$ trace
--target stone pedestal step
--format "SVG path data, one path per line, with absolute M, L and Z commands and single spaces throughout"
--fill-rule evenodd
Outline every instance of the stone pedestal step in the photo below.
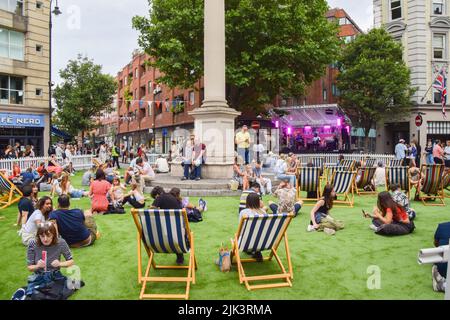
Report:
M 220 197 L 233 196 L 240 196 L 242 191 L 240 190 L 236 191 L 232 191 L 228 189 L 184 189 L 179 187 L 181 186 L 175 186 L 180 188 L 181 192 L 181 196 L 186 197 L 186 196 L 197 197 L 215 197 L 222 196 Z M 153 186 L 148 186 L 144 188 L 144 193 L 149 194 L 153 190 Z M 171 187 L 166 187 L 161 185 L 159 186 L 163 187 L 166 192 L 170 191 Z

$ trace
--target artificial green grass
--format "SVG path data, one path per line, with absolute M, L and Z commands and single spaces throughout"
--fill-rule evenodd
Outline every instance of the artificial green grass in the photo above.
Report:
M 431 285 L 431 265 L 418 265 L 417 256 L 419 249 L 433 246 L 433 236 L 438 223 L 450 221 L 449 207 L 424 207 L 420 202 L 412 202 L 412 207 L 417 210 L 416 229 L 413 234 L 399 237 L 384 237 L 376 235 L 368 227 L 370 221 L 362 218 L 361 209 L 368 211 L 376 204 L 376 196 L 356 196 L 354 208 L 332 208 L 331 215 L 345 222 L 345 229 L 332 236 L 319 232 L 306 232 L 311 206 L 304 206 L 299 216 L 294 219 L 288 229 L 289 243 L 294 272 L 293 287 L 250 291 L 239 283 L 237 270 L 234 265 L 230 273 L 222 273 L 214 263 L 221 243 L 229 244 L 231 238 L 237 230 L 238 220 L 237 210 L 239 201 L 238 197 L 208 197 L 208 210 L 204 215 L 204 221 L 196 224 L 190 223 L 195 235 L 196 256 L 198 261 L 197 283 L 191 287 L 190 299 L 315 299 L 443 299 L 443 294 L 434 292 Z M 140 288 L 137 282 L 136 228 L 127 206 L 127 214 L 99 216 L 95 218 L 102 236 L 92 247 L 72 250 L 76 265 L 80 268 L 85 286 L 72 296 L 72 300 L 95 299 L 138 299 Z M 17 204 L 1 211 L 0 232 L 1 257 L 0 262 L 0 299 L 9 299 L 16 289 L 26 284 L 29 273 L 26 268 L 26 248 L 22 245 L 14 225 L 17 215 Z M 277 271 L 277 263 L 273 262 L 248 264 L 248 274 L 261 274 Z M 149 293 L 183 292 L 184 288 L 181 284 L 162 285 L 158 284 L 150 288 Z M 380 289 L 369 289 L 367 284 L 371 275 L 369 266 L 377 266 L 381 272 Z M 90 203 L 88 198 L 72 202 L 72 207 L 88 208 Z M 157 255 L 158 262 L 173 263 L 176 255 Z M 71 179 L 76 187 L 81 185 L 81 172 Z M 278 251 L 285 263 L 284 245 Z M 191 198 L 191 202 L 196 203 L 198 198 Z M 275 199 L 265 197 L 265 202 Z

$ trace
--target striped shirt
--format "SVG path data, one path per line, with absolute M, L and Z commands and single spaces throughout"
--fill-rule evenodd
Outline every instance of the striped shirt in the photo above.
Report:
M 35 240 L 31 240 L 28 246 L 27 253 L 27 265 L 37 265 L 38 261 L 42 259 L 42 252 L 45 251 L 47 252 L 47 262 L 46 260 L 47 271 L 55 271 L 61 268 L 55 268 L 50 264 L 55 260 L 60 260 L 62 254 L 66 261 L 73 259 L 72 254 L 70 250 L 68 245 L 64 239 L 59 238 L 57 243 L 55 245 L 47 246 L 38 246 Z M 38 271 L 44 271 L 43 269 Z

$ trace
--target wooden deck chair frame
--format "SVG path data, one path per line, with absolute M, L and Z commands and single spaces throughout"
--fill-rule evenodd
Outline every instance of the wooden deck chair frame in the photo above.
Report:
M 389 190 L 391 183 L 398 183 L 400 186 L 401 190 L 405 191 L 409 200 L 410 196 L 411 185 L 410 178 L 409 167 L 405 166 L 392 166 L 394 167 L 387 166 L 385 170 L 385 183 L 386 191 L 390 191 Z M 399 182 L 395 181 L 391 181 L 391 178 L 389 174 L 390 170 L 405 171 L 406 171 L 406 173 L 403 179 L 404 179 L 408 180 L 403 184 Z
M 254 290 L 284 287 L 292 287 L 293 273 L 293 268 L 290 255 L 287 233 L 287 229 L 294 216 L 293 213 L 284 214 L 288 220 L 286 222 L 283 229 L 278 231 L 278 236 L 272 246 L 269 256 L 263 258 L 263 262 L 270 261 L 274 257 L 282 273 L 275 274 L 252 276 L 245 275 L 244 263 L 250 263 L 259 262 L 253 258 L 249 258 L 241 259 L 239 251 L 239 237 L 246 221 L 250 219 L 250 217 L 246 215 L 242 217 L 239 223 L 238 230 L 233 239 L 231 239 L 232 254 L 231 259 L 232 263 L 237 265 L 240 284 L 244 283 L 248 291 Z M 284 240 L 284 242 L 287 264 L 287 272 L 277 252 L 278 248 L 282 240 Z M 283 280 L 282 282 L 253 285 L 249 282 L 262 281 L 266 280 Z M 280 216 L 280 214 L 267 214 L 263 215 L 259 215 L 262 217 L 273 216 Z
M 357 183 L 355 177 L 355 189 L 357 194 L 360 195 L 377 194 L 377 191 L 365 191 L 364 188 L 365 187 L 371 182 L 373 182 L 376 169 L 376 167 L 362 167 L 357 170 L 364 170 L 364 172 L 361 177 L 361 180 Z M 374 183 L 371 184 L 375 185 Z
M 188 265 L 187 266 L 171 265 L 157 265 L 154 258 L 156 253 L 142 241 L 142 227 L 138 217 L 139 212 L 143 211 L 145 209 L 130 209 L 137 228 L 137 239 L 138 273 L 138 283 L 142 285 L 139 298 L 142 299 L 183 299 L 188 300 L 189 298 L 190 286 L 196 282 L 196 278 L 195 274 L 197 267 L 197 262 L 195 257 L 194 242 L 194 234 L 190 229 L 186 211 L 185 209 L 182 210 L 183 218 L 187 237 L 190 245 Z M 149 282 L 182 282 L 186 283 L 186 287 L 185 294 L 145 294 L 145 291 Z M 155 270 L 162 269 L 187 269 L 187 277 L 153 277 L 149 276 L 151 269 Z M 142 273 L 142 247 L 144 247 L 149 258 L 144 275 Z M 163 209 L 159 210 L 148 209 L 148 211 L 164 211 Z
M 20 189 L 10 181 L 8 177 L 6 177 L 1 171 L 0 174 L 0 209 L 2 209 L 6 208 L 15 203 L 20 201 L 20 200 L 23 195 Z
M 102 165 L 102 164 L 98 159 L 94 158 L 92 158 L 92 161 L 93 163 L 96 167 L 96 169 L 100 169 Z
M 300 200 L 304 201 L 304 205 L 309 205 L 305 202 L 311 201 L 316 202 L 321 198 L 321 183 L 320 170 L 322 170 L 318 167 L 299 167 L 301 168 L 297 168 L 297 176 L 296 174 L 297 182 L 297 187 L 296 185 L 297 193 L 297 199 Z M 317 185 L 316 190 L 302 190 L 301 180 L 302 178 L 302 172 L 306 170 L 307 171 L 316 171 L 317 177 Z M 317 197 L 315 198 L 302 198 L 301 195 L 301 191 L 316 191 Z
M 336 196 L 342 195 L 344 196 L 344 200 L 334 200 L 333 202 L 335 207 L 353 207 L 354 205 L 354 185 L 356 177 L 356 171 L 340 171 L 336 170 L 333 174 L 331 183 L 333 186 L 335 193 L 336 191 Z M 346 189 L 346 191 L 342 192 L 336 189 L 335 182 L 336 176 L 338 176 L 344 174 L 351 174 L 351 175 L 350 179 L 346 182 L 348 183 L 347 188 L 342 189 Z
M 450 198 L 450 169 L 448 169 L 444 171 L 443 182 L 443 193 L 445 198 Z
M 356 163 L 356 160 L 344 160 L 346 159 L 340 161 L 339 167 L 345 167 L 345 170 L 348 171 L 353 171 L 354 168 Z
M 421 166 L 422 180 L 423 182 L 420 188 L 420 191 L 418 195 L 419 198 L 422 202 L 424 206 L 445 206 L 444 195 L 443 181 L 445 168 L 444 165 L 428 165 L 424 164 Z M 437 170 L 436 176 L 438 177 L 437 181 L 431 182 L 429 183 L 433 183 L 432 188 L 437 190 L 433 193 L 432 190 L 427 190 L 423 191 L 425 185 L 429 182 L 427 181 L 429 169 L 433 169 Z M 430 203 L 426 201 L 428 199 L 436 199 L 440 201 L 437 203 Z

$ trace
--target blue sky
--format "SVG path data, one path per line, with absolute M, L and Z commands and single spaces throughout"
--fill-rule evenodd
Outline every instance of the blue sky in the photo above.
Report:
M 64 68 L 68 61 L 76 57 L 78 53 L 86 55 L 97 63 L 103 65 L 103 71 L 114 75 L 131 60 L 132 51 L 137 48 L 137 32 L 131 28 L 131 20 L 134 15 L 148 15 L 148 0 L 59 0 L 59 6 L 63 14 L 53 19 L 53 45 L 52 76 L 54 81 L 58 83 L 59 79 L 58 71 Z M 358 25 L 365 31 L 373 25 L 372 0 L 328 0 L 330 7 L 339 7 L 345 9 Z

